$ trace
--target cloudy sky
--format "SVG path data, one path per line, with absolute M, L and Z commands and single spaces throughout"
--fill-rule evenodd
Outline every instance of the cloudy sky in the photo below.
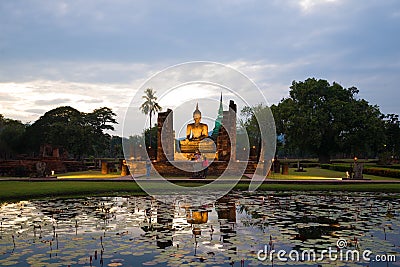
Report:
M 169 66 L 189 61 L 203 60 L 223 63 L 238 69 L 254 81 L 261 89 L 269 103 L 277 103 L 288 94 L 290 84 L 294 80 L 303 80 L 313 77 L 336 81 L 345 87 L 356 86 L 360 91 L 359 96 L 380 107 L 383 113 L 400 113 L 398 79 L 400 72 L 400 0 L 285 0 L 255 1 L 249 0 L 181 1 L 85 0 L 67 1 L 45 0 L 0 1 L 0 114 L 26 122 L 33 122 L 50 109 L 63 105 L 69 105 L 86 112 L 105 106 L 112 108 L 118 115 L 119 125 L 115 134 L 120 133 L 126 109 L 142 83 L 152 75 Z

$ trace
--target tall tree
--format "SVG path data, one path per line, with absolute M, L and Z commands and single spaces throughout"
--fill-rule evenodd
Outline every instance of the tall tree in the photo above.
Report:
M 113 123 L 114 124 L 118 123 L 115 118 L 116 115 L 110 108 L 104 107 L 102 108 L 93 110 L 93 112 L 84 114 L 84 118 L 85 126 L 84 128 L 87 133 L 85 136 L 87 137 L 87 144 L 91 144 L 92 152 L 95 156 L 99 156 L 103 154 L 109 154 L 111 157 L 113 153 L 110 143 L 112 137 L 104 131 L 113 131 L 114 129 Z
M 116 115 L 110 108 L 106 107 L 101 107 L 103 108 L 93 110 L 93 112 L 85 114 L 85 122 L 92 127 L 93 127 L 94 131 L 101 132 L 105 130 L 109 130 L 113 131 L 114 129 L 113 123 L 114 124 L 118 123 L 117 122 L 115 118 Z
M 242 145 L 244 149 L 250 149 L 250 152 L 253 147 L 257 149 L 257 151 L 252 151 L 258 156 L 260 151 L 261 145 L 261 134 L 259 124 L 257 120 L 256 114 L 261 112 L 266 107 L 261 104 L 258 105 L 253 107 L 247 106 L 243 107 L 240 114 L 243 119 L 239 119 L 239 124 L 242 129 L 246 131 L 248 140 L 248 144 L 244 142 L 246 145 Z M 238 145 L 241 142 L 237 142 Z M 238 148 L 239 151 L 242 148 Z
M 237 140 L 237 151 L 243 150 L 243 152 L 241 151 L 242 157 L 246 155 L 246 147 L 248 147 L 250 155 L 254 157 L 257 161 L 261 159 L 262 160 L 270 158 L 272 159 L 274 155 L 269 153 L 275 153 L 274 149 L 269 149 L 276 146 L 276 129 L 274 124 L 272 123 L 273 119 L 273 115 L 270 108 L 261 104 L 259 104 L 252 107 L 245 106 L 241 111 L 241 118 L 239 121 L 240 128 L 238 129 Z M 243 134 L 247 134 L 244 138 Z
M 124 154 L 131 160 L 140 160 L 145 159 L 147 154 L 145 142 L 144 131 L 142 135 L 137 135 L 129 136 L 129 138 L 124 138 L 122 139 Z
M 71 154 L 78 158 L 89 155 L 100 156 L 109 153 L 111 136 L 104 131 L 114 129 L 112 124 L 117 123 L 115 119 L 116 114 L 109 108 L 103 108 L 97 109 L 90 113 L 84 113 L 68 106 L 55 108 L 47 112 L 31 125 L 27 129 L 26 136 L 27 142 L 30 146 L 31 151 L 39 151 L 40 145 L 48 144 L 66 149 Z
M 152 138 L 153 136 L 157 136 L 157 126 L 153 126 L 153 127 L 145 129 L 143 133 L 143 134 L 145 138 L 145 142 L 146 148 L 152 148 L 156 150 L 158 148 L 157 143 L 157 138 Z
M 384 116 L 384 118 L 386 138 L 384 146 L 384 149 L 387 154 L 390 155 L 390 158 L 397 158 L 397 160 L 400 156 L 400 126 L 399 115 L 395 114 L 388 114 Z
M 152 88 L 148 88 L 144 91 L 145 95 L 141 97 L 146 101 L 141 105 L 140 109 L 144 114 L 149 115 L 149 120 L 150 124 L 148 130 L 145 131 L 146 148 L 149 148 L 148 153 L 151 157 L 155 157 L 156 141 L 155 144 L 154 143 L 155 138 L 151 137 L 157 133 L 152 130 L 153 126 L 152 125 L 152 115 L 156 112 L 161 111 L 161 106 L 155 101 L 157 101 L 157 97 L 155 96 L 156 92 Z
M 349 115 L 346 122 L 343 126 L 344 130 L 339 134 L 340 150 L 348 155 L 352 157 L 376 157 L 381 151 L 385 142 L 385 127 L 382 118 L 382 114 L 377 105 L 370 105 L 365 99 L 361 99 L 355 100 L 349 105 Z
M 3 159 L 11 158 L 18 153 L 22 153 L 24 148 L 23 141 L 23 137 L 26 129 L 26 125 L 24 125 L 21 121 L 5 118 L 0 113 L 0 158 L 5 158 Z
M 275 118 L 277 122 L 277 129 L 285 135 L 285 139 L 292 147 L 318 156 L 321 163 L 329 162 L 332 155 L 345 149 L 348 149 L 354 153 L 363 151 L 367 153 L 369 149 L 371 154 L 376 151 L 384 137 L 381 129 L 383 129 L 380 118 L 381 114 L 378 107 L 369 105 L 368 102 L 362 99 L 358 100 L 356 96 L 359 92 L 357 88 L 353 87 L 346 89 L 335 82 L 331 85 L 328 81 L 311 78 L 301 82 L 293 81 L 288 98 L 282 99 L 278 106 L 273 108 Z
M 122 142 L 123 144 L 122 137 L 118 136 L 112 136 L 110 139 L 110 154 L 109 154 L 111 157 L 118 158 L 124 157 L 123 149 Z
M 152 126 L 152 115 L 156 113 L 155 112 L 161 111 L 162 108 L 161 107 L 156 101 L 157 101 L 157 97 L 155 96 L 156 92 L 152 88 L 148 88 L 143 92 L 146 94 L 141 97 L 146 100 L 145 101 L 141 106 L 140 109 L 145 115 L 149 115 L 150 124 L 149 128 L 153 127 Z
M 51 110 L 47 112 L 31 125 L 27 128 L 26 137 L 28 143 L 31 151 L 38 152 L 41 145 L 49 144 L 67 149 L 69 153 L 74 154 L 85 147 L 81 143 L 85 140 L 82 136 L 82 127 L 83 121 L 82 114 L 77 110 L 68 106 L 63 106 Z

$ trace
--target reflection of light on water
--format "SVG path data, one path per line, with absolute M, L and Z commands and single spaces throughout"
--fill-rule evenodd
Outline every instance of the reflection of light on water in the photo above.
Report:
M 105 266 L 113 259 L 123 258 L 125 263 L 134 262 L 140 264 L 151 259 L 165 263 L 177 259 L 182 265 L 186 259 L 203 260 L 209 265 L 228 266 L 229 257 L 241 257 L 250 262 L 252 252 L 263 248 L 271 239 L 277 248 L 304 250 L 313 248 L 319 251 L 333 245 L 339 238 L 345 238 L 350 245 L 355 236 L 362 246 L 372 248 L 375 254 L 390 251 L 400 253 L 398 245 L 400 226 L 400 200 L 390 198 L 391 194 L 358 193 L 354 194 L 338 193 L 334 195 L 320 194 L 308 194 L 301 192 L 277 193 L 265 192 L 256 194 L 233 193 L 210 205 L 192 206 L 182 198 L 175 196 L 175 202 L 168 204 L 159 203 L 148 197 L 92 197 L 81 199 L 55 200 L 36 200 L 18 203 L 7 203 L 0 206 L 0 220 L 3 224 L 0 233 L 0 266 L 8 264 L 12 259 L 20 261 L 22 265 L 42 266 L 57 262 L 74 261 L 80 266 L 89 265 L 88 256 L 102 249 L 100 239 L 104 248 Z M 198 211 L 207 212 L 206 222 L 190 224 L 190 215 Z M 16 244 L 12 258 L 10 253 L 13 249 L 12 234 Z M 34 258 L 37 262 L 27 263 Z

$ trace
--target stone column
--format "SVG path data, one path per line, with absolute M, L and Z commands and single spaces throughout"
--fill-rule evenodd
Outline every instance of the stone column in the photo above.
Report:
M 363 164 L 359 162 L 355 161 L 354 163 L 354 167 L 353 170 L 354 174 L 353 179 L 363 179 Z
M 217 139 L 217 144 L 218 160 L 225 161 L 236 160 L 236 105 L 233 100 L 230 100 L 229 109 L 228 111 L 223 111 L 223 116 L 220 130 Z
M 230 154 L 231 160 L 236 160 L 236 137 L 237 133 L 236 124 L 236 119 L 237 121 L 236 115 L 237 111 L 237 107 L 233 100 L 230 100 L 229 106 L 230 118 L 230 132 L 231 142 L 231 146 L 230 151 L 231 149 L 231 156 Z
M 102 159 L 101 164 L 101 174 L 106 174 L 110 173 L 107 171 L 109 171 L 108 169 L 108 165 L 107 161 L 103 161 Z
M 130 174 L 130 173 L 129 169 L 127 165 L 123 164 L 121 170 L 121 176 L 125 176 Z
M 286 175 L 290 174 L 289 173 L 289 167 L 288 163 L 284 163 L 282 166 L 282 169 L 281 174 Z
M 166 112 L 162 112 L 158 113 L 157 146 L 157 162 L 165 162 L 169 160 L 174 160 L 174 145 L 175 139 L 174 141 L 173 124 L 173 112 L 170 108 Z

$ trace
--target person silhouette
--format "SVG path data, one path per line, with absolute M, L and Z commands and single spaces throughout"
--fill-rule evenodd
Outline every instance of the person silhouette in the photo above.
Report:
M 205 157 L 204 155 L 202 164 L 203 170 L 203 178 L 206 178 L 208 173 L 208 170 L 209 162 L 206 156 Z

